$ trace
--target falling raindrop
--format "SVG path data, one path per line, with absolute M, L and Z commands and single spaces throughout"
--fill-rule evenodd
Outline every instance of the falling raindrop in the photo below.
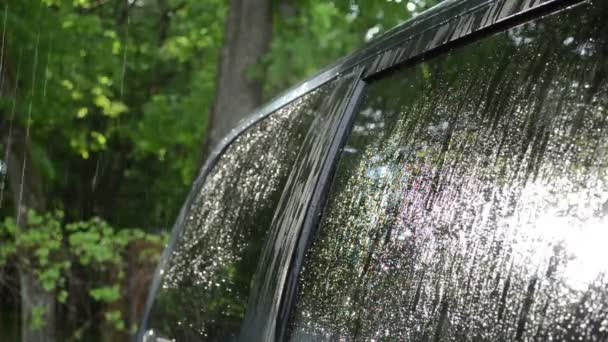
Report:
M 15 111 L 11 110 L 11 116 L 9 119 L 9 128 L 7 138 L 5 142 L 5 152 L 4 159 L 0 159 L 0 208 L 2 208 L 4 195 L 5 186 L 8 170 L 8 164 L 9 151 L 11 142 L 12 134 L 12 129 L 14 112 Z M 3 25 L 0 52 L 0 95 L 4 90 L 4 84 L 5 80 L 4 73 L 4 65 L 5 43 L 6 32 L 7 28 L 8 10 L 8 2 L 5 6 L 3 20 Z
M 124 99 L 124 86 L 127 68 L 127 60 L 128 40 L 129 36 L 130 16 L 128 12 L 127 13 L 126 24 L 124 40 L 123 41 L 123 54 L 121 74 L 120 87 L 120 98 L 122 102 Z
M 28 107 L 25 129 L 24 146 L 28 146 L 30 137 L 30 132 L 31 126 L 33 105 L 37 78 L 38 59 L 40 42 L 40 29 L 39 29 L 36 37 L 32 73 L 32 80 L 30 96 L 30 101 Z M 22 164 L 19 188 L 19 193 L 17 205 L 17 215 L 16 220 L 18 224 L 22 223 L 22 217 L 27 209 L 23 207 L 23 198 L 25 181 L 25 177 L 27 165 L 27 149 L 24 149 L 24 154 L 22 157 Z

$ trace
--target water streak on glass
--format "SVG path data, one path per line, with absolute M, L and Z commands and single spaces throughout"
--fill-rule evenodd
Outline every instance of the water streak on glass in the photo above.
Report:
M 293 102 L 273 113 L 238 137 L 228 148 L 214 167 L 195 196 L 175 248 L 171 253 L 167 265 L 162 271 L 162 282 L 151 311 L 149 330 L 144 337 L 150 341 L 160 337 L 186 341 L 222 341 L 237 338 L 244 315 L 254 271 L 273 216 L 288 175 L 309 128 L 320 100 L 332 86 L 328 85 Z
M 273 221 L 268 240 L 259 263 L 243 329 L 240 340 L 247 341 L 271 341 L 275 338 L 276 321 L 286 278 L 290 267 L 292 258 L 311 198 L 334 138 L 337 129 L 341 122 L 350 95 L 360 72 L 353 72 L 336 79 L 334 88 L 324 96 L 319 107 L 319 114 L 314 120 L 289 176 Z
M 299 301 L 294 312 L 291 339 L 297 341 L 608 341 L 608 25 L 608 2 L 596 1 L 501 33 L 373 83 L 340 160 L 328 202 L 301 277 Z

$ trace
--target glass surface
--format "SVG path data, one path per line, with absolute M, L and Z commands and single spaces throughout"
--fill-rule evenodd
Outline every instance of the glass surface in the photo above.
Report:
M 178 240 L 163 273 L 161 284 L 151 311 L 147 335 L 185 341 L 223 341 L 236 339 L 244 316 L 254 272 L 276 208 L 292 166 L 316 113 L 319 102 L 331 88 L 330 84 L 295 101 L 267 117 L 238 137 L 221 157 L 196 195 Z
M 336 340 L 340 341 L 608 341 L 608 83 L 608 25 L 608 2 L 596 1 L 520 26 L 391 75 L 370 85 L 368 95 L 355 120 L 353 131 L 342 153 L 326 207 L 301 276 L 300 293 L 291 324 L 292 341 Z

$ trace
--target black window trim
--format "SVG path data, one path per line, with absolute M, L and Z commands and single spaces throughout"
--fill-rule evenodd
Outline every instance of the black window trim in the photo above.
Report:
M 346 101 L 350 101 L 339 131 L 334 138 L 336 148 L 342 149 L 356 113 L 356 107 L 363 98 L 365 85 L 376 79 L 382 78 L 396 70 L 417 64 L 421 61 L 441 54 L 457 47 L 467 45 L 486 36 L 503 31 L 512 27 L 591 0 L 523 0 L 509 12 L 501 13 L 505 5 L 512 4 L 517 0 L 448 0 L 445 2 L 426 11 L 386 33 L 363 48 L 323 70 L 313 77 L 284 92 L 256 110 L 233 129 L 213 148 L 199 172 L 172 228 L 168 244 L 155 271 L 136 340 L 141 342 L 148 327 L 149 314 L 167 262 L 184 224 L 186 216 L 194 197 L 217 162 L 233 141 L 250 128 L 280 108 L 344 74 L 351 72 L 357 68 L 361 68 L 362 72 L 355 90 Z M 288 322 L 295 300 L 295 287 L 304 256 L 324 204 L 326 195 L 340 154 L 336 153 L 328 164 L 327 169 L 317 181 L 313 199 L 320 201 L 309 207 L 298 243 L 297 253 L 292 260 L 292 266 L 287 280 L 286 292 L 282 299 L 276 337 L 287 338 Z M 421 42 L 429 38 L 424 35 L 435 30 L 433 42 L 442 39 L 438 35 L 441 28 L 457 20 L 472 20 L 476 12 L 486 10 L 486 20 L 475 26 L 470 26 L 456 35 L 444 37 L 437 45 L 422 46 Z

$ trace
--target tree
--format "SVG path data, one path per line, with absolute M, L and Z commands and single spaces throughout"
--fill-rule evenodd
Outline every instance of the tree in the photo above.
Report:
M 271 42 L 273 11 L 271 0 L 231 0 L 225 31 L 225 40 L 222 52 L 218 74 L 216 97 L 211 111 L 206 146 L 203 151 L 214 145 L 237 124 L 239 120 L 248 114 L 256 107 L 261 104 L 263 92 L 263 82 L 259 78 L 254 80 L 251 76 L 251 69 L 260 63 L 261 59 L 268 51 Z
M 15 211 L 16 224 L 19 229 L 28 229 L 28 210 L 34 210 L 40 212 L 46 211 L 46 202 L 42 192 L 42 182 L 37 169 L 32 159 L 31 143 L 28 129 L 11 120 L 11 122 L 3 122 L 0 126 L 0 136 L 4 142 L 6 150 L 5 154 L 9 187 L 12 194 Z M 44 289 L 40 281 L 27 263 L 30 258 L 26 255 L 22 255 L 18 260 L 17 269 L 19 274 L 22 323 L 21 335 L 24 341 L 55 341 L 55 301 L 54 294 Z M 2 70 L 3 89 L 16 89 L 16 82 L 10 79 L 4 64 Z M 39 320 L 44 320 L 45 324 L 39 325 Z M 16 96 L 12 101 L 17 101 Z

